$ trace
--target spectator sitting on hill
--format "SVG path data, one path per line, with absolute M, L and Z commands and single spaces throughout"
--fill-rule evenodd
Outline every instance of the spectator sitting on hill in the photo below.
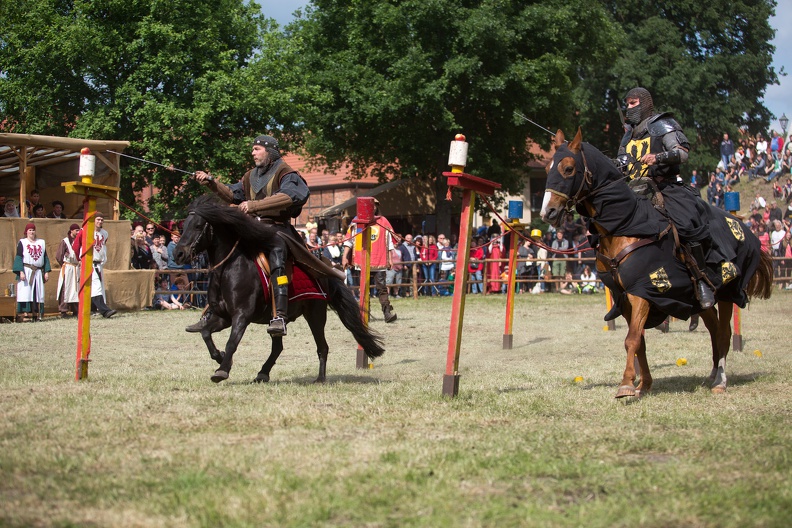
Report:
M 782 198 L 788 203 L 792 197 L 792 178 L 787 178 L 786 182 L 783 187 L 782 194 Z
M 772 138 L 770 144 L 770 152 L 774 159 L 781 159 L 783 151 L 784 140 L 776 130 L 771 131 Z
M 767 146 L 768 148 L 767 142 L 763 137 L 761 133 L 756 135 L 757 139 L 755 149 L 757 156 L 764 156 L 767 152 Z

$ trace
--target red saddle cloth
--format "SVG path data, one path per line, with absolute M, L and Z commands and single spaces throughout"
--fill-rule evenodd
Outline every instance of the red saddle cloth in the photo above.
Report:
M 288 286 L 289 300 L 326 300 L 328 296 L 317 281 L 300 267 L 296 263 L 293 267 L 291 280 Z M 256 262 L 257 271 L 258 271 L 266 301 L 270 302 L 271 293 L 269 277 L 259 264 L 260 263 Z

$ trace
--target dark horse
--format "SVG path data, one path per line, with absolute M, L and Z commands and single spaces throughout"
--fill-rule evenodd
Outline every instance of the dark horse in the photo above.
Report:
M 615 309 L 606 316 L 608 320 L 621 314 L 629 324 L 625 343 L 627 363 L 616 397 L 639 396 L 651 390 L 652 380 L 647 362 L 644 329 L 657 326 L 669 315 L 683 319 L 700 312 L 711 338 L 713 365 L 710 377 L 712 392 L 724 392 L 726 388 L 725 362 L 730 346 L 733 303 L 743 308 L 752 297 L 769 298 L 772 292 L 772 261 L 761 249 L 759 241 L 737 218 L 713 207 L 707 209 L 710 234 L 732 258 L 720 263 L 708 263 L 707 277 L 717 288 L 717 306 L 703 311 L 695 297 L 694 286 L 686 267 L 676 256 L 677 246 L 669 220 L 645 198 L 635 194 L 625 182 L 622 174 L 607 157 L 588 143 L 583 143 L 580 130 L 568 145 L 560 129 L 555 136 L 556 151 L 547 170 L 548 178 L 541 214 L 545 221 L 558 226 L 566 211 L 574 207 L 581 215 L 590 219 L 591 230 L 599 235 L 597 266 L 600 277 L 614 294 Z M 640 369 L 640 385 L 634 386 L 636 376 L 634 360 L 637 356 Z
M 259 253 L 264 250 L 277 234 L 269 225 L 256 221 L 236 208 L 221 204 L 211 194 L 197 199 L 190 205 L 188 217 L 184 224 L 181 239 L 174 250 L 177 263 L 188 263 L 198 253 L 206 249 L 212 277 L 208 294 L 211 314 L 201 333 L 211 357 L 221 365 L 210 379 L 216 383 L 227 379 L 233 363 L 233 357 L 249 323 L 268 324 L 272 316 L 271 296 L 265 296 L 256 262 Z M 316 382 L 324 382 L 326 377 L 326 364 L 329 347 L 324 334 L 328 305 L 335 310 L 344 326 L 349 330 L 369 358 L 380 357 L 384 352 L 380 338 L 369 331 L 361 317 L 359 306 L 352 292 L 339 279 L 329 278 L 317 281 L 327 296 L 323 299 L 298 299 L 289 301 L 288 320 L 293 321 L 302 315 L 306 320 L 315 340 L 319 362 L 319 372 Z M 283 349 L 282 337 L 272 337 L 271 353 L 255 378 L 256 382 L 268 382 L 271 370 Z M 231 326 L 231 332 L 224 352 L 218 351 L 212 339 L 212 334 Z

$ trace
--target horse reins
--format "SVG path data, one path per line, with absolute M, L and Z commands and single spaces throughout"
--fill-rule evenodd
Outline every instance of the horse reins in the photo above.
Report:
M 584 195 L 580 195 L 583 193 L 586 184 L 589 188 L 593 184 L 592 173 L 589 168 L 583 147 L 583 144 L 581 143 L 580 151 L 584 167 L 583 180 L 574 197 L 568 200 L 565 206 L 566 212 L 571 212 L 578 204 L 584 200 L 595 196 L 610 186 L 616 183 L 627 179 L 630 175 L 624 175 L 617 179 L 609 181 L 604 185 L 595 189 Z
M 240 240 L 238 237 L 233 246 L 227 255 L 218 263 L 208 268 L 208 272 L 210 273 L 214 271 L 220 267 L 232 256 L 238 245 Z M 201 231 L 194 242 L 190 245 L 190 256 L 194 258 L 195 248 L 206 232 L 207 226 L 211 231 L 211 226 L 206 220 L 206 219 L 201 218 L 206 222 L 203 227 Z M 190 211 L 187 215 L 196 215 L 195 211 Z

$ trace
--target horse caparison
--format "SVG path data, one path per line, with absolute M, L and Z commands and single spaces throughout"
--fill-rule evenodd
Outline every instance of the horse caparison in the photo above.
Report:
M 644 329 L 658 324 L 669 315 L 683 319 L 699 311 L 711 338 L 713 365 L 709 377 L 712 392 L 725 392 L 727 385 L 725 365 L 731 342 L 731 320 L 734 304 L 743 307 L 752 298 L 767 299 L 772 294 L 772 260 L 761 248 L 758 239 L 735 217 L 719 210 L 711 210 L 713 221 L 727 224 L 735 239 L 733 243 L 740 262 L 722 263 L 723 284 L 716 294 L 717 305 L 702 312 L 686 269 L 677 257 L 677 248 L 667 228 L 669 220 L 646 199 L 635 194 L 624 181 L 624 177 L 611 160 L 590 144 L 583 143 L 580 129 L 569 144 L 560 129 L 555 136 L 555 152 L 547 171 L 548 176 L 541 216 L 548 223 L 559 226 L 565 212 L 573 208 L 590 221 L 591 229 L 599 236 L 597 269 L 602 279 L 614 292 L 616 314 L 620 311 L 629 326 L 624 344 L 627 354 L 626 368 L 616 394 L 617 398 L 646 394 L 651 389 L 652 379 L 647 361 Z M 617 232 L 609 232 L 600 220 L 609 214 L 625 219 Z M 640 384 L 636 386 L 635 357 L 640 367 Z M 725 277 L 729 270 L 738 270 L 737 275 Z M 634 226 L 629 225 L 630 219 L 640 219 Z M 637 232 L 648 231 L 637 236 L 631 230 Z
M 228 378 L 233 362 L 233 356 L 250 322 L 267 325 L 272 317 L 271 299 L 264 294 L 255 260 L 258 254 L 264 252 L 278 233 L 265 223 L 256 221 L 236 208 L 220 203 L 211 194 L 197 198 L 190 206 L 188 217 L 184 224 L 181 239 L 175 250 L 175 260 L 184 265 L 203 250 L 207 252 L 211 276 L 208 297 L 211 313 L 201 333 L 211 356 L 220 366 L 211 377 L 212 381 L 219 382 Z M 289 303 L 288 318 L 290 322 L 302 316 L 307 322 L 316 344 L 319 361 L 319 372 L 316 382 L 324 382 L 326 378 L 326 365 L 329 348 L 324 334 L 328 306 L 334 310 L 369 358 L 380 357 L 384 352 L 381 339 L 363 323 L 359 306 L 352 292 L 338 279 L 327 278 L 317 280 L 327 295 L 326 299 L 293 300 Z M 283 349 L 283 337 L 271 336 L 271 352 L 254 381 L 267 382 L 270 378 L 270 372 Z M 213 341 L 212 334 L 228 328 L 232 329 L 223 351 L 218 350 Z

